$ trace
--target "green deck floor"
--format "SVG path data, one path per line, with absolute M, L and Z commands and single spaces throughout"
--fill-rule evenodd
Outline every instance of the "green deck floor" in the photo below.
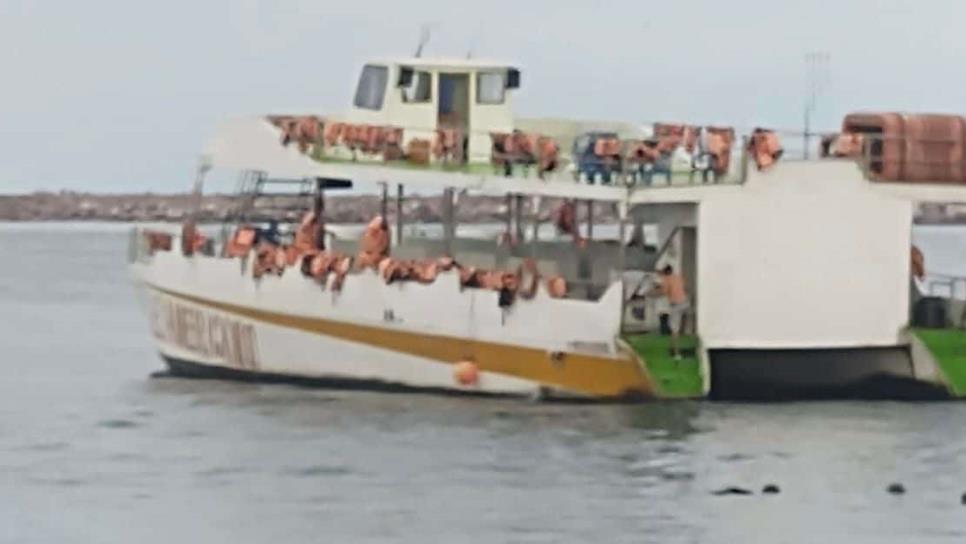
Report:
M 636 352 L 644 362 L 655 383 L 660 398 L 697 398 L 703 396 L 703 383 L 698 355 L 699 340 L 694 336 L 683 336 L 680 343 L 683 359 L 675 362 L 671 354 L 671 337 L 656 334 L 625 335 L 625 340 Z
M 945 376 L 949 387 L 956 396 L 966 396 L 966 330 L 958 329 L 913 329 L 912 333 L 919 338 L 931 353 Z

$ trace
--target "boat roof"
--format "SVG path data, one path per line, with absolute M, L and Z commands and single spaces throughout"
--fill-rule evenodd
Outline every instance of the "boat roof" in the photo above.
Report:
M 515 67 L 513 63 L 489 59 L 477 59 L 434 57 L 398 57 L 396 58 L 384 58 L 367 61 L 366 64 L 402 65 L 415 68 L 465 70 L 493 69 L 495 68 L 502 69 Z

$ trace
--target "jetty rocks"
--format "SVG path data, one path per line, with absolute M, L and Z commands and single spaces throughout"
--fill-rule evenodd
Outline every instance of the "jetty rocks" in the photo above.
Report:
M 0 221 L 99 221 L 122 222 L 181 222 L 192 207 L 192 195 L 187 193 L 173 194 L 102 194 L 62 191 L 58 192 L 42 192 L 20 195 L 0 195 Z M 380 214 L 381 196 L 374 194 L 340 194 L 333 192 L 327 197 L 331 204 L 326 211 L 326 221 L 330 223 L 363 223 Z M 462 195 L 459 201 L 458 213 L 460 221 L 468 223 L 504 222 L 507 208 L 505 198 L 473 195 Z M 442 198 L 437 195 L 405 195 L 403 209 L 407 222 L 440 223 L 443 213 Z M 304 214 L 308 202 L 305 197 L 279 196 L 265 200 L 264 221 L 270 217 L 297 222 Z M 235 195 L 214 194 L 202 196 L 198 221 L 204 223 L 221 222 L 230 216 L 237 203 Z M 594 211 L 596 219 L 605 221 L 616 218 L 613 206 L 598 204 Z M 539 213 L 549 218 L 554 202 L 546 198 Z M 393 222 L 395 190 L 390 194 L 389 219 Z

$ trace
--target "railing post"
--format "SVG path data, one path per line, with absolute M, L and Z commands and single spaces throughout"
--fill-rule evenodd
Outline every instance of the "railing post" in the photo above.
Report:
M 396 230 L 397 234 L 396 237 L 397 245 L 401 245 L 403 240 L 403 228 L 404 224 L 403 211 L 404 188 L 402 184 L 397 184 L 396 209 Z
M 381 200 L 380 215 L 382 216 L 383 220 L 387 220 L 388 206 L 388 182 L 379 182 L 381 186 Z
M 523 213 L 524 195 L 519 194 L 515 196 L 514 220 L 516 224 L 515 227 L 515 235 L 517 243 L 522 243 L 525 237 L 523 221 Z
M 443 204 L 442 208 L 444 225 L 444 245 L 447 256 L 453 256 L 453 240 L 455 236 L 455 220 L 454 197 L 454 190 L 451 188 L 446 188 L 443 193 Z
M 749 167 L 749 160 L 748 147 L 750 142 L 749 137 L 745 136 L 742 139 L 742 145 L 740 157 L 740 184 L 746 183 L 748 177 Z

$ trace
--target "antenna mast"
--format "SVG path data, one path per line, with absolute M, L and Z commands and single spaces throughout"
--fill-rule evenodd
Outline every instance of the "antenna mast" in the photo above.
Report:
M 414 57 L 419 59 L 422 55 L 423 49 L 428 42 L 431 36 L 431 25 L 425 22 L 420 28 L 420 32 L 418 44 Z
M 804 146 L 804 158 L 808 160 L 811 132 L 811 118 L 817 107 L 818 99 L 824 91 L 828 80 L 828 68 L 830 53 L 823 51 L 807 53 L 805 57 L 806 78 L 806 88 L 804 110 L 804 130 L 803 134 Z

